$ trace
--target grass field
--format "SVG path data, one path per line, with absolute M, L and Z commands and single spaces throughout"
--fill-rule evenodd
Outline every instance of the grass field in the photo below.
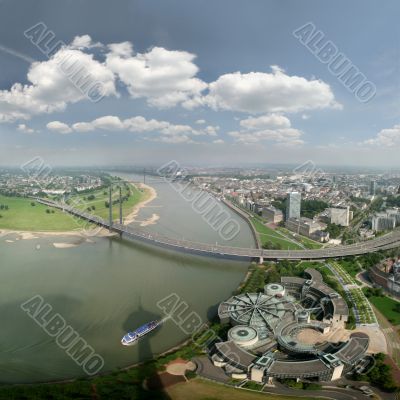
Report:
M 19 231 L 36 231 L 57 232 L 77 230 L 82 229 L 82 223 L 70 215 L 55 209 L 49 208 L 26 198 L 0 196 L 0 205 L 7 206 L 9 209 L 0 209 L 0 229 L 14 230 Z M 108 192 L 103 190 L 98 190 L 93 192 L 74 196 L 70 202 L 71 205 L 82 210 L 86 210 L 94 206 L 96 208 L 90 212 L 103 218 L 108 218 L 109 209 L 105 207 L 105 202 L 108 201 Z M 123 216 L 125 217 L 131 213 L 135 205 L 149 197 L 149 193 L 132 185 L 123 188 L 122 195 L 130 195 L 123 203 Z M 119 204 L 113 205 L 113 218 L 117 219 L 119 215 Z M 113 201 L 118 199 L 118 191 L 116 190 L 113 197 Z M 95 196 L 93 200 L 86 199 L 91 195 Z M 50 212 L 45 212 L 48 208 Z
M 71 206 L 91 213 L 107 220 L 109 216 L 109 208 L 105 205 L 109 198 L 108 190 L 101 189 L 103 190 L 97 190 L 89 193 L 81 194 L 71 197 L 70 202 Z M 129 196 L 127 200 L 123 201 L 123 216 L 124 218 L 131 213 L 135 205 L 142 201 L 146 200 L 149 194 L 146 190 L 140 189 L 131 184 L 126 184 L 122 190 L 122 196 Z M 117 219 L 119 216 L 119 203 L 113 205 L 113 219 Z M 115 189 L 112 197 L 113 201 L 117 201 L 119 198 L 119 193 L 118 189 Z M 90 195 L 94 196 L 94 199 L 89 200 Z M 87 209 L 93 207 L 96 209 L 90 211 Z
M 398 302 L 388 297 L 378 297 L 374 296 L 369 298 L 369 300 L 386 318 L 387 319 L 392 321 L 393 319 L 393 325 L 400 325 L 400 313 L 394 310 L 394 309 L 400 302 Z
M 16 230 L 23 231 L 68 231 L 78 229 L 79 225 L 73 217 L 55 209 L 54 212 L 46 213 L 47 207 L 36 202 L 34 207 L 31 205 L 32 199 L 8 197 L 0 195 L 0 205 L 7 205 L 9 210 L 0 210 L 0 229 Z
M 246 390 L 230 388 L 224 386 L 197 378 L 186 383 L 180 383 L 171 387 L 166 390 L 171 400 L 185 400 L 189 399 L 194 400 L 270 400 L 293 400 L 300 397 L 294 396 L 284 396 L 268 394 L 260 394 Z M 300 398 L 304 400 L 310 400 L 315 399 L 318 397 L 312 396 Z M 303 396 L 307 396 L 307 392 L 305 392 Z
M 280 244 L 282 247 L 282 249 L 301 249 L 302 247 L 298 244 L 285 238 L 282 234 L 266 226 L 260 221 L 256 218 L 252 216 L 251 220 L 256 230 L 259 234 L 262 245 L 268 242 L 271 242 L 275 244 Z

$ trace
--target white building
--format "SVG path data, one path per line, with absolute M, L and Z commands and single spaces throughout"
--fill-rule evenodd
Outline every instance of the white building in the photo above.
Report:
M 290 192 L 287 197 L 286 217 L 286 221 L 292 218 L 300 219 L 301 205 L 301 194 L 298 192 Z
M 372 218 L 372 230 L 377 232 L 382 231 L 391 230 L 395 228 L 396 226 L 396 217 L 392 215 L 390 215 L 386 213 L 379 213 Z
M 330 211 L 330 221 L 333 225 L 334 224 L 346 227 L 349 226 L 350 222 L 350 208 L 348 205 L 347 207 L 337 208 L 331 208 Z

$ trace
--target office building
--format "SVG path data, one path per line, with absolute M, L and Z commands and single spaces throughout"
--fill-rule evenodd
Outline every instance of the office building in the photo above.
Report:
M 376 181 L 371 181 L 370 184 L 370 195 L 374 196 L 376 193 L 377 184 Z
M 275 224 L 277 224 L 283 220 L 283 215 L 282 211 L 277 209 L 273 207 L 264 207 L 262 210 L 262 217 L 266 219 L 268 221 L 266 222 L 271 222 Z
M 298 219 L 300 218 L 301 208 L 301 194 L 298 192 L 289 192 L 287 196 L 286 218 L 286 220 L 288 220 L 292 218 L 296 218 Z

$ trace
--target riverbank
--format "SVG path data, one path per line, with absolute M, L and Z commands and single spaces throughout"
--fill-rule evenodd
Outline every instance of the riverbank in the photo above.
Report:
M 49 237 L 69 237 L 89 239 L 91 237 L 110 237 L 115 236 L 115 233 L 110 232 L 104 228 L 100 229 L 94 226 L 89 229 L 87 228 L 83 229 L 79 227 L 73 229 L 56 231 L 58 230 L 24 229 L 0 229 L 0 238 L 5 237 L 9 238 L 11 236 L 15 238 L 15 240 L 31 240 Z M 126 218 L 124 222 L 128 224 L 134 221 L 140 210 L 157 197 L 157 192 L 150 186 L 143 184 L 138 184 L 137 188 L 145 192 L 142 200 L 135 204 L 131 211 Z M 74 217 L 56 210 L 56 213 L 60 213 L 64 216 L 72 221 L 71 226 L 79 226 L 78 222 Z M 143 226 L 150 225 L 159 219 L 158 215 L 154 214 L 148 221 L 144 221 Z M 17 200 L 29 202 L 29 211 L 36 211 L 36 208 L 42 205 L 31 206 L 31 199 L 19 199 Z M 71 247 L 69 244 L 63 244 L 54 247 L 63 248 Z M 11 242 L 9 239 L 7 242 Z
M 136 184 L 138 188 L 146 191 L 147 193 L 145 197 L 141 202 L 134 206 L 133 210 L 128 215 L 125 219 L 124 222 L 125 224 L 129 224 L 136 221 L 136 219 L 140 210 L 148 204 L 157 198 L 157 193 L 155 189 L 154 188 L 143 183 Z M 156 221 L 160 218 L 157 214 L 153 214 L 152 219 L 152 220 Z M 150 224 L 149 222 L 148 225 Z M 145 226 L 147 225 L 142 225 Z
M 258 233 L 256 229 L 251 220 L 251 218 L 249 214 L 242 210 L 231 202 L 226 199 L 223 199 L 222 202 L 229 208 L 238 215 L 244 220 L 245 220 L 249 227 L 253 236 L 254 241 L 256 245 L 256 248 L 260 249 L 262 248 L 261 243 L 261 241 Z

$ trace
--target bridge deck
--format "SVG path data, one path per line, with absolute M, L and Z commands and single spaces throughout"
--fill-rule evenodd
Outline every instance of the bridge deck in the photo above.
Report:
M 110 226 L 109 222 L 97 216 L 75 209 L 67 204 L 41 199 L 36 199 L 39 203 L 62 210 L 92 223 L 126 236 L 132 239 L 147 242 L 152 244 L 177 250 L 199 254 L 214 255 L 225 257 L 243 259 L 247 258 L 270 259 L 292 259 L 299 260 L 304 259 L 308 260 L 317 259 L 334 258 L 352 255 L 359 255 L 377 251 L 391 249 L 400 246 L 400 233 L 396 231 L 384 236 L 374 239 L 350 245 L 342 245 L 330 248 L 299 250 L 271 250 L 251 248 L 243 248 L 209 244 L 192 241 L 175 239 L 153 233 L 148 232 L 142 229 L 125 225 L 114 223 Z

